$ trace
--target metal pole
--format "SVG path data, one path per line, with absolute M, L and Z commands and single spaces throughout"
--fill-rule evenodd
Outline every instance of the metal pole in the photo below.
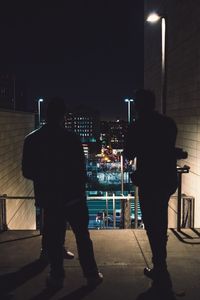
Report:
M 106 193 L 106 217 L 107 215 L 106 224 L 107 229 L 108 227 L 108 204 L 107 191 Z
M 128 112 L 127 116 L 127 120 L 130 125 L 131 119 L 131 102 L 133 102 L 133 99 L 127 99 L 129 98 L 125 99 L 125 101 L 127 104 L 127 114 Z
M 0 207 L 1 211 L 1 220 L 0 229 L 1 231 L 5 231 L 8 230 L 7 222 L 6 209 L 6 199 L 7 195 L 5 193 L 4 195 L 0 195 L 1 209 Z
M 41 102 L 43 102 L 43 100 L 41 97 L 38 101 L 38 126 L 40 129 L 40 124 L 41 126 L 40 122 L 41 124 Z
M 122 153 L 120 159 L 121 157 L 121 193 L 123 197 L 124 191 L 124 175 L 123 160 L 123 156 Z
M 116 228 L 116 214 L 115 201 L 115 195 L 113 192 L 113 228 Z
M 161 113 L 166 114 L 166 79 L 166 20 L 163 16 L 161 19 L 161 26 L 162 44 L 162 87 L 161 104 Z
M 128 102 L 128 123 L 130 123 L 130 99 Z
M 38 99 L 38 127 L 40 127 L 40 101 Z
M 124 175 L 123 156 L 121 153 L 121 195 L 124 196 Z M 120 202 L 122 203 L 120 203 L 121 211 L 121 218 L 120 227 L 124 228 L 124 222 L 125 214 L 124 216 L 125 212 L 124 208 L 125 202 L 124 204 L 124 200 L 123 198 Z
M 105 227 L 105 212 L 104 210 L 102 214 L 103 222 L 103 230 Z
M 135 217 L 135 229 L 139 228 L 138 227 L 138 187 L 135 186 L 135 191 L 134 204 L 135 208 L 134 206 L 135 213 L 134 211 Z
M 177 210 L 177 231 L 179 231 L 180 233 L 181 229 L 181 199 L 182 183 L 182 173 L 180 173 L 182 172 L 178 173 L 178 195 Z

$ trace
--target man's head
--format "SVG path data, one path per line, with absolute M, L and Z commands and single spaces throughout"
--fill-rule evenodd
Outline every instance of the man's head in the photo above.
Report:
M 147 114 L 151 112 L 155 109 L 155 96 L 154 92 L 150 90 L 140 89 L 135 92 L 135 98 L 134 96 L 135 102 L 135 109 L 138 113 L 139 115 L 143 114 Z
M 64 116 L 66 113 L 66 106 L 64 100 L 58 97 L 55 97 L 50 100 L 47 107 L 47 123 L 61 123 L 62 120 L 63 122 Z

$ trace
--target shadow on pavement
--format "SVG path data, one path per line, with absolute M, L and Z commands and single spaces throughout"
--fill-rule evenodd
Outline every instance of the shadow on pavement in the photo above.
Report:
M 84 298 L 85 297 L 95 289 L 96 288 L 91 288 L 87 286 L 83 286 L 79 288 L 66 295 L 61 297 L 62 298 L 58 298 L 58 300 L 79 300 Z M 47 300 L 49 299 L 59 291 L 57 290 L 52 290 L 45 288 L 42 292 L 35 296 L 36 297 L 31 298 L 31 300 Z
M 13 242 L 18 241 L 30 239 L 37 237 L 41 236 L 39 235 L 41 234 L 35 234 L 37 235 L 26 236 L 13 239 L 9 239 L 1 241 L 0 240 L 0 244 L 4 244 Z
M 36 276 L 44 270 L 48 264 L 41 261 L 41 260 L 38 259 L 26 265 L 19 270 L 15 272 L 6 274 L 0 276 L 0 289 L 1 299 L 6 299 L 4 300 L 12 299 L 13 295 L 12 292 L 27 281 Z

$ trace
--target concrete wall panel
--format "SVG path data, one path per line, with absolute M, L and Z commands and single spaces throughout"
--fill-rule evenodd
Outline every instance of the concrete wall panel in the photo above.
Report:
M 24 137 L 34 129 L 34 115 L 28 113 L 9 111 L 0 111 L 0 182 L 0 194 L 6 194 L 9 196 L 33 196 L 33 187 L 32 182 L 23 178 L 21 171 L 21 161 Z M 7 219 L 8 229 L 35 229 L 36 226 L 35 221 L 35 211 L 34 200 L 22 200 L 6 200 Z
M 188 152 L 188 159 L 179 162 L 180 166 L 186 164 L 190 166 L 190 173 L 183 175 L 183 193 L 194 196 L 195 198 L 195 227 L 200 227 L 200 37 L 199 33 L 200 29 L 200 2 L 196 0 L 192 1 L 180 0 L 164 0 L 166 1 L 155 0 L 151 1 L 145 0 L 145 15 L 153 11 L 160 13 L 164 13 L 167 19 L 167 34 L 166 38 L 167 46 L 166 52 L 167 86 L 167 114 L 174 118 L 178 127 L 178 131 L 177 146 L 182 147 Z M 159 23 L 153 25 L 145 22 L 144 27 L 145 44 L 144 81 L 144 86 L 155 90 L 157 98 L 157 107 L 159 111 L 159 103 L 161 87 L 161 82 L 159 77 L 161 73 L 161 35 Z

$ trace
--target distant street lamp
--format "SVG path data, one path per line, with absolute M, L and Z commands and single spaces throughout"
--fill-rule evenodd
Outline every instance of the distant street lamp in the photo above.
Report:
M 155 23 L 161 20 L 161 34 L 162 52 L 162 81 L 161 100 L 161 111 L 164 115 L 166 112 L 166 18 L 155 13 L 153 13 L 149 15 L 146 20 L 151 23 Z
M 124 101 L 127 103 L 128 107 L 128 123 L 132 122 L 131 121 L 131 102 L 133 102 L 133 99 L 125 99 Z
M 41 102 L 45 101 L 41 98 L 38 100 L 38 127 L 40 127 L 41 123 Z

